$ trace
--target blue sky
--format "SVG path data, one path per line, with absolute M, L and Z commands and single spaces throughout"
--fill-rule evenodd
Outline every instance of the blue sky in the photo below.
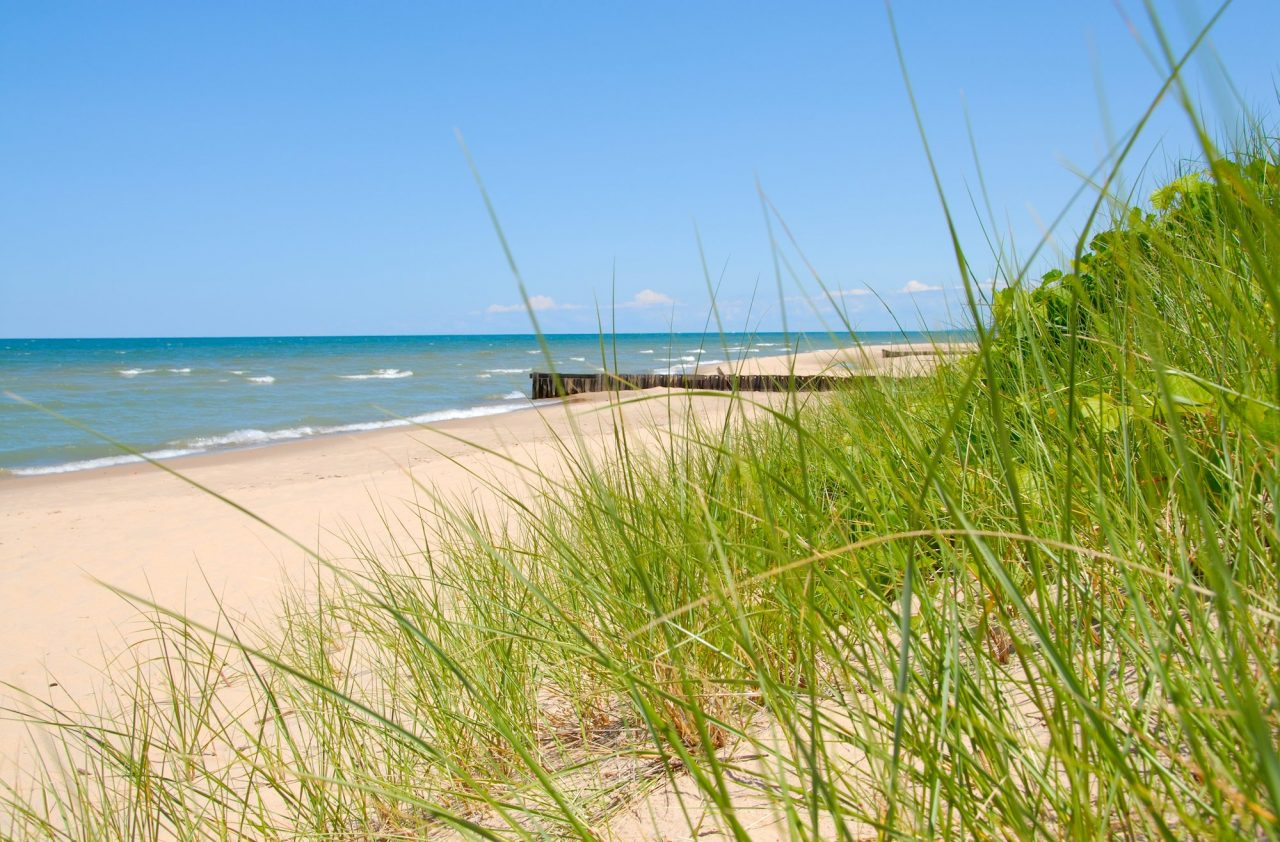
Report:
M 546 330 L 591 332 L 615 296 L 617 325 L 624 330 L 702 329 L 709 307 L 694 230 L 699 229 L 727 328 L 777 328 L 785 305 L 790 327 L 819 328 L 831 315 L 812 311 L 789 276 L 780 300 L 756 179 L 829 285 L 844 291 L 855 326 L 868 330 L 904 325 L 956 323 L 958 271 L 895 58 L 886 12 L 881 2 L 407 3 L 9 3 L 0 13 L 0 336 L 101 336 L 524 332 L 530 324 L 454 132 L 461 131 L 481 171 Z M 964 120 L 967 109 L 1001 237 L 1028 252 L 1116 137 L 1139 117 L 1160 84 L 1150 27 L 1135 0 L 1080 0 L 1070 3 L 897 3 L 894 11 L 931 142 L 976 272 L 989 275 L 995 265 L 969 197 L 979 182 Z M 1247 108 L 1274 119 L 1280 2 L 1237 0 L 1186 77 L 1211 126 L 1236 126 L 1244 114 L 1216 66 L 1221 56 Z M 1139 185 L 1143 162 L 1158 176 L 1196 152 L 1187 121 L 1171 103 L 1161 108 L 1124 174 Z M 1186 2 L 1162 4 L 1163 22 L 1179 47 L 1212 7 Z M 1064 245 L 1084 216 L 1067 214 Z M 788 248 L 785 264 L 803 268 Z

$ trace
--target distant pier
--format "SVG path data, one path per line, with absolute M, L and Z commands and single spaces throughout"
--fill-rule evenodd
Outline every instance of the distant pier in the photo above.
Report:
M 856 381 L 889 377 L 920 376 L 925 370 L 894 371 L 874 368 L 861 371 L 830 358 L 818 370 L 842 372 L 837 374 L 761 373 L 725 373 L 717 369 L 716 373 L 666 373 L 618 374 L 599 372 L 589 374 L 538 372 L 530 372 L 532 397 L 536 400 L 597 392 L 662 388 L 715 391 L 767 392 L 828 391 Z M 943 345 L 921 346 L 900 345 L 850 350 L 862 354 L 863 365 L 874 355 L 885 359 L 913 357 L 923 358 L 972 353 L 977 347 L 971 343 L 953 343 Z
M 536 371 L 529 374 L 532 382 L 532 396 L 534 400 L 575 395 L 585 393 L 636 389 L 665 388 L 718 391 L 827 391 L 858 378 L 858 375 L 717 374 L 682 373 L 678 374 L 612 374 L 608 373 L 574 374 L 556 374 Z

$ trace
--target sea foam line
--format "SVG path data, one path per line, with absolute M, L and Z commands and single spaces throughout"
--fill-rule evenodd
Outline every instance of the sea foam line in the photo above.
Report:
M 369 431 L 502 414 L 513 411 L 519 407 L 497 405 L 435 411 L 410 417 L 337 425 L 302 426 L 269 431 L 252 428 L 242 429 L 219 435 L 194 438 L 174 443 L 182 446 L 201 448 L 246 446 L 298 439 L 321 435 Z M 503 399 L 513 399 L 509 394 Z
M 338 375 L 339 379 L 352 380 L 383 379 L 399 379 L 413 376 L 413 371 L 409 370 L 402 370 L 394 368 L 388 368 L 384 369 L 375 369 L 372 373 L 349 375 Z
M 2 469 L 15 476 L 35 476 L 75 472 L 119 465 L 144 462 L 145 458 L 159 460 L 204 453 L 214 449 L 254 446 L 331 434 L 362 432 L 505 414 L 526 408 L 529 404 L 517 405 L 509 403 L 502 405 L 478 406 L 469 408 L 441 410 L 417 415 L 408 418 L 335 425 L 310 425 L 274 430 L 248 428 L 217 435 L 195 437 L 185 440 L 172 442 L 170 448 L 146 452 L 142 455 L 123 454 L 51 465 Z M 515 401 L 516 392 L 501 396 L 508 401 Z
M 128 454 L 75 461 L 56 465 L 8 469 L 15 476 L 34 476 L 66 473 L 125 464 L 145 462 L 143 456 Z M 145 457 L 158 460 L 202 453 L 204 449 L 194 448 L 181 448 L 177 449 L 168 449 L 146 452 Z

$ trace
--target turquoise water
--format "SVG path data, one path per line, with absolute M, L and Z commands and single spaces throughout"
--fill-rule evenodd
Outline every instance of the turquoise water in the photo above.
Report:
M 548 365 L 534 336 L 509 336 L 316 337 L 28 340 L 0 340 L 0 388 L 65 414 L 139 450 L 162 458 L 346 432 L 501 413 L 530 408 L 528 371 Z M 723 338 L 684 334 L 627 334 L 602 340 L 596 335 L 553 335 L 546 338 L 551 360 L 560 372 L 608 370 L 631 372 L 690 370 L 695 363 L 780 353 L 790 345 L 805 350 L 835 347 L 839 343 L 828 334 L 730 334 Z M 138 460 L 82 431 L 7 398 L 0 398 L 0 470 L 21 476 L 89 469 Z M 924 337 L 895 334 L 863 334 L 863 341 L 899 341 Z

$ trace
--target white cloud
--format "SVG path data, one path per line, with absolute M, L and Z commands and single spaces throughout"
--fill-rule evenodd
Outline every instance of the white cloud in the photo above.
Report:
M 833 291 L 833 296 L 840 297 L 862 296 L 871 294 L 871 290 L 867 288 L 854 288 L 852 289 L 843 289 Z
M 581 305 L 557 303 L 552 297 L 543 295 L 533 295 L 528 298 L 528 308 L 535 312 L 579 309 Z M 492 304 L 487 307 L 485 312 L 491 314 L 499 314 L 526 311 L 526 306 L 523 302 L 514 304 Z
M 635 294 L 631 300 L 618 304 L 618 308 L 645 308 L 659 306 L 672 306 L 676 303 L 673 298 L 663 293 L 647 288 Z
M 631 302 L 632 306 L 641 307 L 671 305 L 675 303 L 671 297 L 665 294 L 646 288 L 637 293 L 633 298 Z
M 929 285 L 917 280 L 913 279 L 907 282 L 898 292 L 903 293 L 912 294 L 939 291 L 943 288 L 940 286 Z

